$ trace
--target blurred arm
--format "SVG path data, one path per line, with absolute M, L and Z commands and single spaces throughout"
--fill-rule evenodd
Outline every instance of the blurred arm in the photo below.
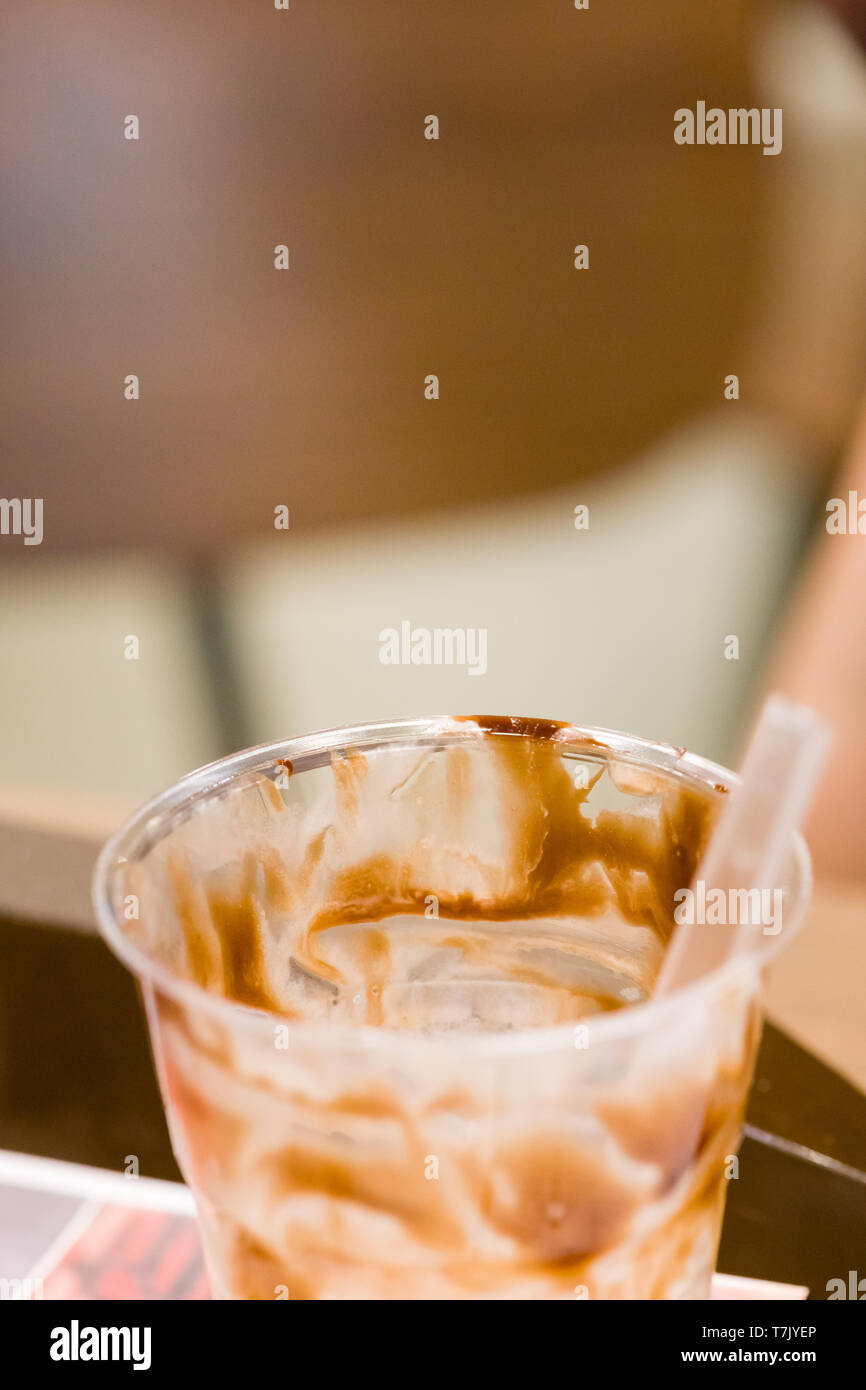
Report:
M 818 795 L 806 831 L 818 873 L 866 878 L 866 534 L 830 535 L 822 528 L 794 604 L 773 669 L 771 685 L 816 708 L 835 727 L 837 739 L 827 774 Z M 850 489 L 866 500 L 866 414 L 864 410 L 845 465 L 826 494 L 846 499 Z

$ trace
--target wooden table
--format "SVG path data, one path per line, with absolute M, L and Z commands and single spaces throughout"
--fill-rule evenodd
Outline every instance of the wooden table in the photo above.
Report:
M 866 1000 L 863 993 L 866 974 L 866 884 L 825 881 L 817 884 L 806 922 L 800 932 L 772 968 L 767 990 L 767 1015 L 804 1046 L 866 1092 Z

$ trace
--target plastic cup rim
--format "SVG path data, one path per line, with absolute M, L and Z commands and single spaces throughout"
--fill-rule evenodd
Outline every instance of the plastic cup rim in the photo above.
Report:
M 350 748 L 368 751 L 402 743 L 420 747 L 483 739 L 534 736 L 517 730 L 480 730 L 471 716 L 433 716 L 340 726 L 253 746 L 195 769 L 136 809 L 108 839 L 97 858 L 93 874 L 92 899 L 99 931 L 111 950 L 146 989 L 156 990 L 186 1007 L 208 1014 L 234 1029 L 258 1031 L 272 1043 L 274 1027 L 286 1026 L 289 1038 L 333 1051 L 374 1051 L 403 1056 L 412 1049 L 429 1054 L 449 1052 L 475 1056 L 531 1055 L 574 1049 L 575 1026 L 584 1026 L 592 1033 L 594 1049 L 652 1028 L 658 1021 L 692 1005 L 698 1011 L 703 1000 L 743 979 L 755 978 L 799 929 L 811 896 L 812 872 L 808 849 L 799 831 L 791 839 L 796 871 L 796 899 L 782 933 L 762 937 L 759 946 L 730 959 L 687 986 L 619 1010 L 564 1024 L 502 1032 L 426 1034 L 397 1030 L 293 1021 L 285 1016 L 229 1001 L 179 976 L 141 950 L 120 929 L 112 903 L 112 885 L 126 862 L 153 841 L 153 829 L 167 831 L 176 815 L 228 788 L 241 777 L 269 770 L 281 759 L 318 766 L 317 758 Z M 739 780 L 736 773 L 715 762 L 666 743 L 601 727 L 562 723 L 551 740 L 559 747 L 590 757 L 643 767 L 716 790 L 730 790 Z

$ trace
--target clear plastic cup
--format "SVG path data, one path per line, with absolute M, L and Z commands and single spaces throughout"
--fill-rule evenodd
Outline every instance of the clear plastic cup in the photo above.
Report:
M 653 1002 L 651 991 L 673 922 L 673 892 L 689 883 L 733 773 L 682 750 L 615 732 L 535 721 L 442 717 L 337 729 L 248 750 L 193 773 L 145 807 L 106 845 L 96 868 L 94 898 L 102 933 L 140 982 L 175 1154 L 196 1199 L 214 1295 L 247 1299 L 705 1298 L 708 1292 L 759 1034 L 761 972 L 799 924 L 811 889 L 808 852 L 796 836 L 783 878 L 784 930 L 684 990 Z

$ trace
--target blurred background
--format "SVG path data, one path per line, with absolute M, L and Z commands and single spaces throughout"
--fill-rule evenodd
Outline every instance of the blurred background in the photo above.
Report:
M 826 533 L 827 500 L 866 490 L 866 74 L 863 3 L 813 0 L 616 0 L 579 12 L 565 0 L 458 0 L 293 4 L 116 0 L 8 0 L 3 21 L 0 145 L 5 208 L 2 226 L 4 498 L 43 498 L 43 543 L 0 534 L 0 812 L 7 822 L 107 831 L 124 811 L 191 768 L 241 746 L 345 722 L 446 711 L 526 713 L 632 730 L 730 761 L 763 689 L 771 683 L 817 705 L 838 728 L 837 752 L 810 836 L 821 873 L 855 881 L 866 873 L 866 538 Z M 673 112 L 696 106 L 783 108 L 783 150 L 676 145 Z M 410 625 L 488 630 L 487 671 L 380 663 L 380 632 Z M 54 870 L 38 858 L 24 866 L 31 879 Z M 429 114 L 440 118 L 439 140 L 424 138 Z M 289 247 L 289 269 L 275 269 L 276 246 Z M 589 268 L 575 269 L 575 246 L 588 246 Z M 139 139 L 123 138 L 128 115 L 139 118 Z M 68 976 L 53 954 L 58 1000 Z M 275 509 L 288 508 L 289 529 L 275 529 Z

